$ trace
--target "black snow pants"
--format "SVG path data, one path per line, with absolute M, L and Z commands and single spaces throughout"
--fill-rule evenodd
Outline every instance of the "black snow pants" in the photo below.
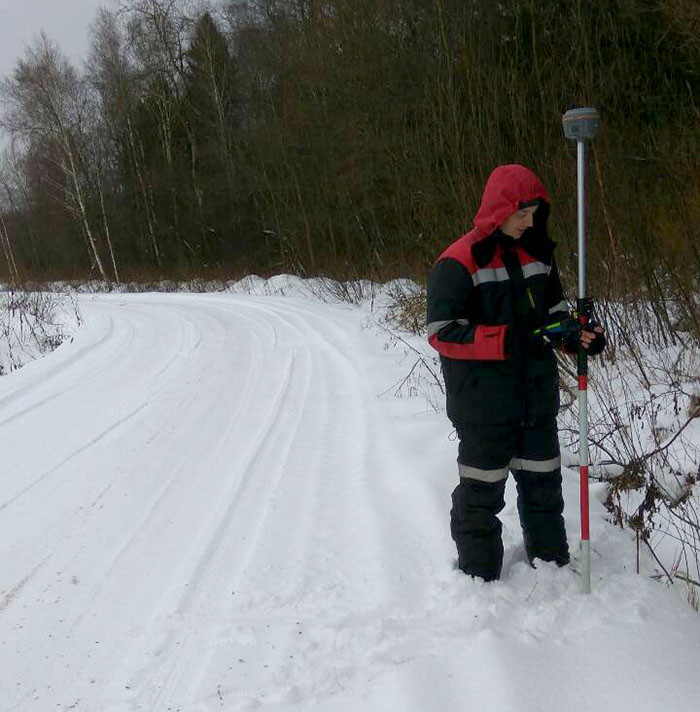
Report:
M 458 427 L 460 482 L 452 494 L 451 533 L 457 547 L 459 568 L 464 572 L 490 581 L 500 578 L 503 556 L 502 525 L 497 515 L 503 509 L 505 488 L 509 470 L 513 474 L 517 485 L 518 509 L 527 556 L 531 563 L 536 557 L 563 566 L 570 561 L 564 522 L 560 452 L 555 417 L 537 420 L 525 426 L 472 424 Z

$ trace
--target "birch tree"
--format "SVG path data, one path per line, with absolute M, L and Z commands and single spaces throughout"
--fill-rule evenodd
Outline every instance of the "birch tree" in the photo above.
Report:
M 155 145 L 141 146 L 143 160 L 151 160 L 157 171 L 158 203 L 167 196 L 167 210 L 162 212 L 171 240 L 171 250 L 177 253 L 182 246 L 188 247 L 187 236 L 181 224 L 181 205 L 180 192 L 182 163 L 177 144 L 181 107 L 188 33 L 192 22 L 186 11 L 187 3 L 182 0 L 137 0 L 125 8 L 126 33 L 130 55 L 145 90 L 144 100 L 140 104 L 140 115 L 148 129 L 155 129 Z
M 102 121 L 104 129 L 105 155 L 110 156 L 115 167 L 114 182 L 120 186 L 122 195 L 133 196 L 133 204 L 112 198 L 117 210 L 131 214 L 127 230 L 139 233 L 144 225 L 147 245 L 146 252 L 151 255 L 156 266 L 160 268 L 162 261 L 158 221 L 156 212 L 153 181 L 146 162 L 144 142 L 137 125 L 136 116 L 142 92 L 140 73 L 129 56 L 126 33 L 116 14 L 103 9 L 99 11 L 92 28 L 92 38 L 88 68 L 89 78 L 98 95 Z
M 56 199 L 73 217 L 79 226 L 91 261 L 104 281 L 111 281 L 102 261 L 98 239 L 88 205 L 89 166 L 86 155 L 89 99 L 85 84 L 78 76 L 75 70 L 54 44 L 43 33 L 36 42 L 26 48 L 24 57 L 20 59 L 12 76 L 3 83 L 2 90 L 9 105 L 3 123 L 15 139 L 19 139 L 28 148 L 33 144 L 42 143 L 45 147 L 43 154 L 58 169 L 48 180 L 52 182 Z

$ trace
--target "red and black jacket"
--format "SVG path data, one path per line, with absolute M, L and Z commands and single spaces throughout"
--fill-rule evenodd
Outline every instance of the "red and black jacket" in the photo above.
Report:
M 472 423 L 489 424 L 528 422 L 555 415 L 559 405 L 558 377 L 555 357 L 550 347 L 533 343 L 530 335 L 534 329 L 568 315 L 553 252 L 554 245 L 548 237 L 546 227 L 549 210 L 549 198 L 540 180 L 524 166 L 508 165 L 495 169 L 487 182 L 473 230 L 456 241 L 442 253 L 430 272 L 428 280 L 428 341 L 440 354 L 447 392 L 447 413 L 456 425 Z M 539 200 L 533 226 L 517 240 L 505 235 L 498 229 L 521 204 Z

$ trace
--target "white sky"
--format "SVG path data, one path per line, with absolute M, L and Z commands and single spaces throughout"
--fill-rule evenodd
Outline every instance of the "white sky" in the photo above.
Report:
M 95 16 L 99 6 L 114 6 L 115 0 L 0 0 L 0 77 L 4 78 L 13 71 L 17 61 L 23 54 L 23 47 L 29 43 L 43 30 L 75 64 L 86 58 L 88 45 L 88 26 Z

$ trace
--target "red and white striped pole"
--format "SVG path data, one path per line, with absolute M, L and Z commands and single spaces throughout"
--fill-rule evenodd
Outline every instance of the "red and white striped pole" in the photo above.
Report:
M 594 138 L 600 126 L 600 119 L 597 111 L 593 108 L 577 108 L 567 111 L 563 118 L 563 126 L 566 137 L 577 141 L 578 222 L 578 279 L 577 310 L 579 322 L 582 328 L 588 323 L 592 309 L 592 303 L 585 293 L 587 280 L 586 267 L 587 237 L 586 232 L 586 154 L 587 142 Z M 579 451 L 581 539 L 582 593 L 591 593 L 590 548 L 589 502 L 588 405 L 587 397 L 588 375 L 587 352 L 579 342 L 578 354 Z

